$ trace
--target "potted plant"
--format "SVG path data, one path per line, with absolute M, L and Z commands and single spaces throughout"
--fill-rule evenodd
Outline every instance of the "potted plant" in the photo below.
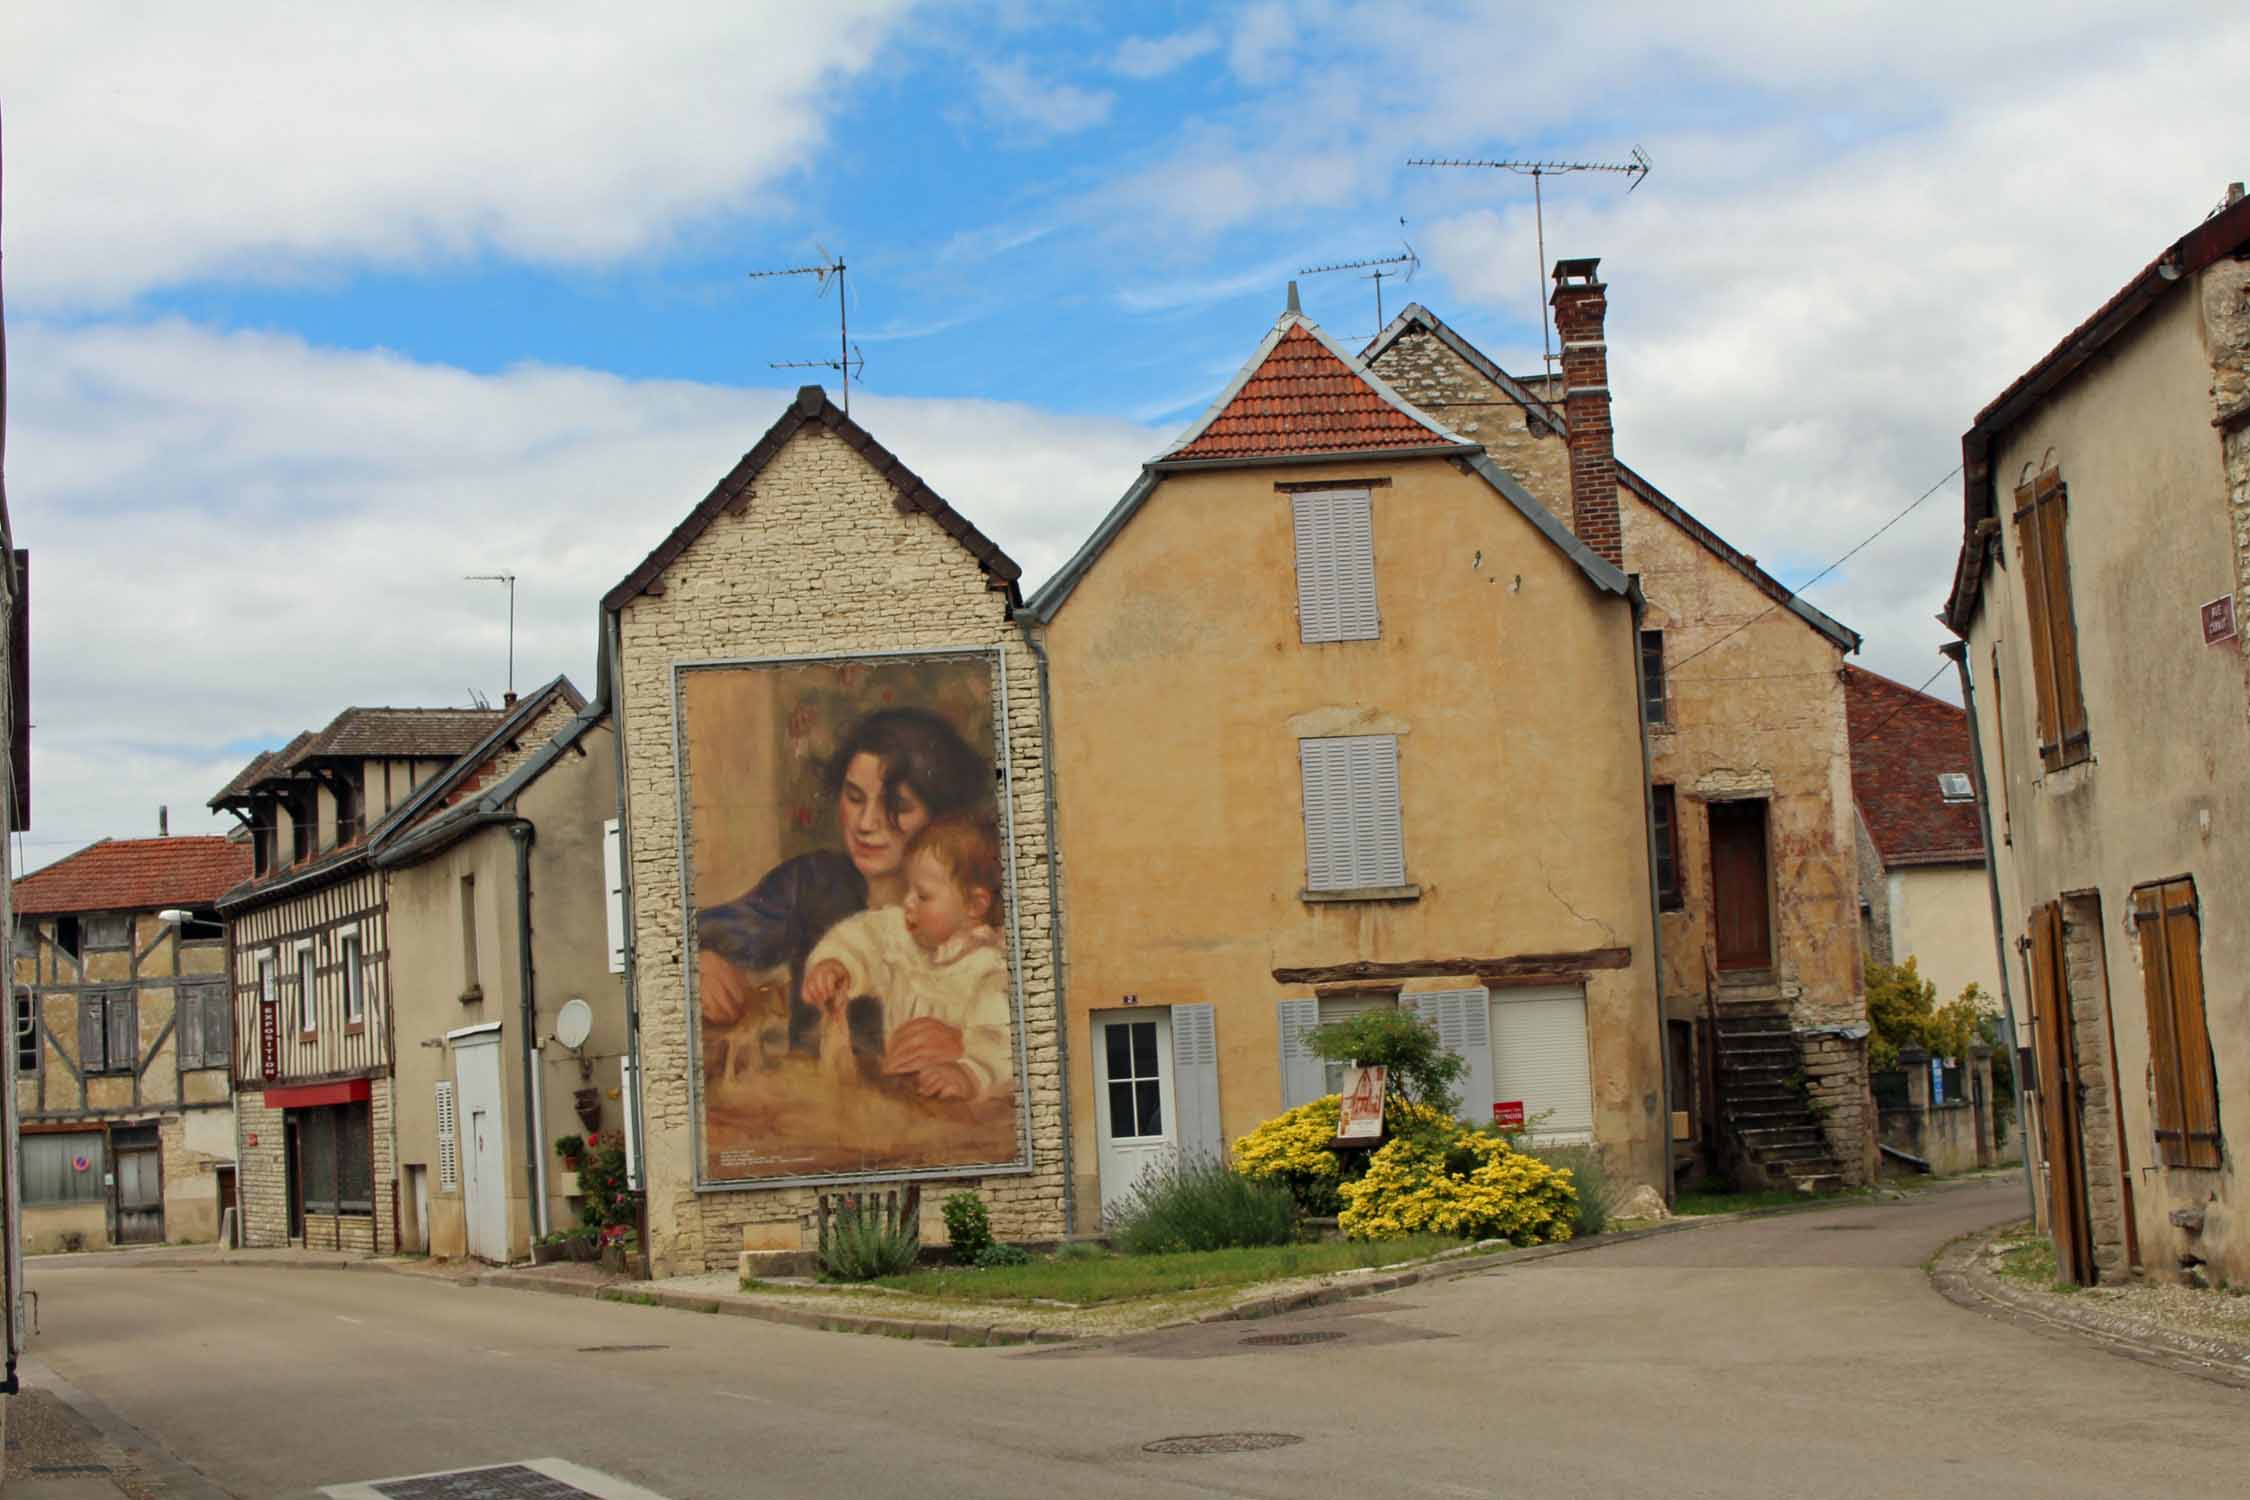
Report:
M 580 1171 L 588 1148 L 586 1137 L 575 1133 L 562 1136 L 555 1142 L 555 1148 L 566 1169 L 573 1172 Z

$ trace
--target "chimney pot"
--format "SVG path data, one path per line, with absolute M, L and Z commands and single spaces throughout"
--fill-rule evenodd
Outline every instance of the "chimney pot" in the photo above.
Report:
M 168 805 L 160 805 L 159 812 L 159 837 L 168 837 Z
M 514 706 L 518 700 L 518 696 L 513 690 L 504 692 L 503 703 L 503 707 L 505 708 Z
M 1606 288 L 1597 276 L 1599 258 L 1558 259 L 1553 269 L 1555 326 L 1560 342 L 1564 416 L 1571 464 L 1572 529 L 1580 541 L 1615 566 L 1624 567 L 1605 342 Z
M 1293 278 L 1287 284 L 1285 315 L 1302 315 L 1298 284 Z

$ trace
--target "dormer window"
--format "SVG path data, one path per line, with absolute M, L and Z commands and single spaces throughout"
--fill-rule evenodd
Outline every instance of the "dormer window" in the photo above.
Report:
M 254 876 L 264 876 L 274 869 L 276 833 L 272 804 L 258 804 L 251 830 Z
M 1974 801 L 1973 785 L 1968 774 L 1961 772 L 1940 773 L 1938 779 L 1942 800 L 1947 803 L 1965 803 Z
M 317 827 L 315 810 L 318 800 L 311 793 L 292 800 L 290 809 L 292 824 L 292 862 L 302 863 L 310 858 L 314 850 Z
M 338 778 L 331 786 L 335 805 L 336 841 L 339 846 L 350 842 L 360 834 L 363 811 L 363 800 L 360 781 L 355 775 Z

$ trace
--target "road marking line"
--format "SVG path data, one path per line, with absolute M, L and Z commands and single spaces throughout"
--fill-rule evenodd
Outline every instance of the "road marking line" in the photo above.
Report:
M 342 1321 L 350 1324 L 359 1325 L 363 1323 L 363 1320 L 343 1315 L 335 1315 L 338 1321 Z
M 760 1404 L 772 1404 L 769 1398 L 752 1394 L 723 1390 L 718 1390 L 716 1394 Z

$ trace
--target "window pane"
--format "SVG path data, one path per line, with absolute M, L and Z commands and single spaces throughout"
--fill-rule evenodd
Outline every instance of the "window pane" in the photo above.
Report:
M 1105 1042 L 1107 1058 L 1107 1076 L 1112 1079 L 1130 1078 L 1132 1071 L 1128 1026 L 1121 1023 L 1111 1023 L 1105 1026 Z
M 334 1212 L 336 1196 L 336 1146 L 335 1111 L 327 1107 L 294 1112 L 299 1115 L 300 1164 L 305 1208 L 319 1212 Z
M 1133 1095 L 1133 1084 L 1125 1081 L 1114 1081 L 1109 1084 L 1110 1126 L 1113 1138 L 1128 1138 L 1135 1134 L 1136 1116 Z
M 22 1138 L 22 1195 L 24 1203 L 41 1204 L 98 1203 L 105 1200 L 103 1138 L 99 1133 L 31 1134 Z
M 1145 1137 L 1162 1135 L 1163 1126 L 1159 1083 L 1152 1080 L 1138 1083 L 1134 1086 L 1138 1093 L 1139 1117 L 1138 1134 Z
M 1134 1022 L 1131 1028 L 1132 1040 L 1132 1064 L 1131 1075 L 1138 1078 L 1154 1077 L 1158 1071 L 1156 1052 L 1156 1023 L 1152 1021 Z
M 369 1104 L 356 1103 L 338 1107 L 335 1112 L 338 1128 L 338 1189 L 341 1212 L 373 1213 L 373 1182 Z

